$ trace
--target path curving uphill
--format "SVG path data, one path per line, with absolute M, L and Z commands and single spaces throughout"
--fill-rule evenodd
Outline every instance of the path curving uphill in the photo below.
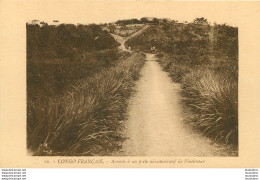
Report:
M 110 33 L 115 40 L 120 43 L 119 49 L 122 49 L 120 50 L 131 52 L 131 51 L 126 48 L 125 43 L 126 41 L 140 34 L 144 31 L 149 27 L 149 25 L 145 25 L 143 28 L 131 35 L 127 37 L 123 37 L 112 33 Z

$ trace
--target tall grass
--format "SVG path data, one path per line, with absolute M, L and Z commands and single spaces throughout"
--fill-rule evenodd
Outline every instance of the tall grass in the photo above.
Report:
M 184 75 L 189 73 L 190 72 L 189 63 L 186 56 L 178 55 L 180 56 L 165 54 L 167 53 L 161 53 L 163 54 L 159 54 L 156 56 L 160 59 L 159 62 L 165 71 L 168 72 L 170 76 L 174 82 L 181 82 Z
M 139 73 L 144 63 L 143 58 L 138 53 L 128 58 L 120 60 L 116 65 L 103 70 L 96 73 L 92 76 L 79 81 L 71 90 L 61 97 L 52 98 L 46 97 L 40 97 L 33 101 L 28 100 L 27 136 L 27 147 L 32 151 L 34 155 L 68 155 L 72 156 L 77 155 L 107 155 L 119 148 L 118 142 L 122 139 L 118 130 L 123 119 L 126 108 L 127 100 L 133 90 L 135 80 L 139 77 Z
M 226 144 L 238 144 L 238 88 L 237 81 L 230 76 L 228 72 L 224 73 L 215 73 L 211 69 L 207 68 L 203 69 L 192 70 L 189 74 L 185 75 L 182 81 L 182 93 L 184 98 L 183 101 L 189 108 L 193 112 L 194 116 L 191 120 L 192 124 L 198 129 L 202 131 L 205 135 L 209 136 L 217 142 L 223 142 Z
M 168 72 L 173 81 L 181 83 L 181 89 L 183 109 L 184 114 L 189 114 L 186 118 L 186 122 L 196 129 L 200 131 L 214 141 L 220 143 L 238 145 L 238 62 L 231 60 L 216 59 L 200 65 L 190 65 L 186 59 L 181 56 L 171 56 L 162 52 L 160 62 L 164 70 Z

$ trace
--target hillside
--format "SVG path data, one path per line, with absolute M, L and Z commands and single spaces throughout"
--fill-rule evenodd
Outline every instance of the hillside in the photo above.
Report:
M 157 52 L 158 60 L 164 70 L 168 72 L 173 81 L 181 83 L 181 90 L 183 106 L 183 112 L 188 116 L 185 120 L 193 127 L 217 142 L 236 144 L 238 143 L 238 28 L 225 25 L 216 24 L 212 25 L 208 24 L 207 20 L 203 18 L 196 18 L 193 23 L 159 22 L 152 25 L 140 35 L 128 40 L 125 46 L 131 46 L 132 49 L 140 51 L 149 51 L 154 48 L 153 52 Z
M 150 50 L 152 46 L 158 50 L 176 55 L 185 55 L 191 58 L 197 57 L 202 55 L 213 56 L 227 56 L 233 58 L 237 58 L 238 54 L 238 32 L 237 28 L 225 25 L 213 25 L 198 23 L 188 23 L 190 24 L 170 22 L 168 23 L 160 23 L 155 25 L 151 25 L 145 32 L 138 36 L 127 41 L 126 45 L 130 46 L 134 49 L 139 50 Z

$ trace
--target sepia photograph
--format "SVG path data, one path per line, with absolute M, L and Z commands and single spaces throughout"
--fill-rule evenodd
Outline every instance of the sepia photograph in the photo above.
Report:
M 27 148 L 30 155 L 35 156 L 211 156 L 238 156 L 238 73 L 238 27 L 210 22 L 205 17 L 194 17 L 193 21 L 180 21 L 167 18 L 144 17 L 140 18 L 120 19 L 115 22 L 83 24 L 68 24 L 55 20 L 48 22 L 37 20 L 32 20 L 26 23 L 27 90 Z
M 155 1 L 109 0 L 105 1 L 49 0 L 40 1 L 34 0 L 21 2 L 17 0 L 1 0 L 0 5 L 0 116 L 0 167 L 9 168 L 174 168 L 258 168 L 260 163 L 259 119 L 260 97 L 259 55 L 260 49 L 260 2 L 227 2 Z M 244 174 L 252 172 L 248 169 Z

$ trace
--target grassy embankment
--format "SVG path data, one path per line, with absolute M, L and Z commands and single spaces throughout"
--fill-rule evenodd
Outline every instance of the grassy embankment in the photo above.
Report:
M 238 145 L 238 29 L 236 28 L 224 25 L 204 25 L 199 23 L 193 24 L 162 23 L 150 27 L 141 35 L 129 40 L 126 44 L 137 50 L 148 50 L 152 47 L 156 47 L 161 66 L 167 71 L 174 81 L 181 83 L 183 99 L 184 112 L 189 115 L 187 122 L 200 131 L 209 137 L 214 141 L 220 143 Z
M 118 142 L 122 140 L 118 130 L 123 120 L 128 98 L 133 90 L 134 82 L 139 76 L 139 73 L 144 63 L 143 59 L 140 54 L 131 55 L 116 49 L 118 45 L 108 33 L 101 30 L 98 26 L 92 25 L 85 26 L 61 25 L 57 27 L 45 25 L 42 27 L 27 24 L 27 147 L 33 155 L 108 155 L 119 148 Z

